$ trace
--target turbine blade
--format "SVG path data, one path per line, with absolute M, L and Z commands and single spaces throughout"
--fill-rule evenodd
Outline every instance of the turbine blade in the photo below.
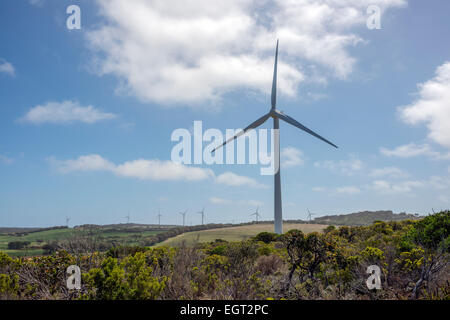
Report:
M 324 138 L 308 128 L 303 125 L 294 119 L 281 112 L 277 110 L 275 112 L 277 117 L 290 124 L 308 133 L 325 142 L 336 148 L 338 148 L 336 145 Z
M 277 41 L 276 50 L 274 67 L 273 80 L 271 96 L 271 106 L 272 110 L 275 109 L 276 105 L 277 86 L 277 69 L 278 51 L 278 39 Z
M 247 132 L 248 131 L 252 129 L 254 129 L 263 124 L 271 115 L 272 114 L 268 113 L 251 124 L 244 129 L 240 131 L 235 135 L 224 142 L 219 146 L 213 149 L 211 152 L 212 153 L 218 149 L 222 147 L 228 143 L 236 139 Z

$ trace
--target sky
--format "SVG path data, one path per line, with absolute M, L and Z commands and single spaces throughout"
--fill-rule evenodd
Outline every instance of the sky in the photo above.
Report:
M 159 209 L 162 215 L 161 223 L 182 224 L 181 212 L 187 210 L 186 223 L 192 225 L 201 223 L 200 210 L 205 207 L 205 223 L 234 223 L 251 221 L 257 205 L 263 220 L 273 220 L 273 176 L 260 175 L 261 164 L 176 164 L 171 161 L 172 149 L 178 144 L 170 138 L 175 129 L 193 130 L 195 121 L 201 121 L 203 129 L 236 129 L 245 127 L 269 111 L 275 44 L 279 38 L 278 92 L 276 107 L 340 147 L 336 149 L 286 123 L 281 123 L 281 173 L 284 219 L 306 219 L 308 210 L 318 216 L 376 210 L 425 214 L 450 207 L 450 25 L 448 21 L 450 1 L 388 0 L 217 0 L 164 1 L 138 0 L 5 0 L 0 2 L 0 227 L 64 225 L 68 216 L 71 225 L 125 223 L 127 214 L 134 223 L 157 223 Z M 70 27 L 75 21 L 73 4 L 80 8 L 80 29 Z M 379 8 L 380 28 L 373 28 L 374 10 Z M 269 121 L 261 127 L 270 129 L 273 124 Z

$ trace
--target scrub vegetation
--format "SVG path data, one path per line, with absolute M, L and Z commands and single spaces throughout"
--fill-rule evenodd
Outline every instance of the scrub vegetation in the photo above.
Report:
M 12 257 L 0 251 L 0 299 L 89 299 L 100 300 L 123 299 L 290 299 L 450 299 L 449 251 L 450 247 L 450 211 L 442 211 L 416 221 L 411 220 L 390 222 L 378 221 L 369 226 L 340 227 L 328 226 L 321 232 L 306 233 L 300 230 L 291 230 L 282 235 L 262 232 L 247 240 L 233 242 L 217 239 L 211 242 L 187 245 L 183 243 L 176 247 L 116 246 L 104 251 L 88 251 L 96 245 L 89 244 L 87 239 L 72 239 L 72 244 L 49 255 L 36 257 Z M 66 268 L 71 265 L 78 265 L 82 273 L 81 290 L 68 290 L 66 284 Z M 381 268 L 381 290 L 369 290 L 366 284 L 368 278 L 367 267 L 375 264 Z

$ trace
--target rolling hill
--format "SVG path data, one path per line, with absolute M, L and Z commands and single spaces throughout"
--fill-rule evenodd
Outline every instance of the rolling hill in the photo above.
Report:
M 242 241 L 254 236 L 261 232 L 274 232 L 274 227 L 273 223 L 261 223 L 259 224 L 253 224 L 231 227 L 190 232 L 185 233 L 169 239 L 155 245 L 156 246 L 176 246 L 185 241 L 186 244 L 191 244 L 197 242 L 211 242 L 220 239 L 228 241 Z M 321 232 L 328 225 L 321 224 L 285 223 L 283 227 L 285 232 L 294 229 L 302 230 L 303 232 L 308 233 L 316 231 Z
M 403 213 L 395 214 L 391 211 L 362 211 L 364 212 L 350 213 L 352 214 L 330 215 L 318 217 L 314 219 L 314 223 L 326 224 L 331 225 L 341 225 L 356 226 L 371 225 L 375 221 L 392 221 L 413 220 L 417 220 L 421 218 L 421 217 L 415 214 L 411 214 Z

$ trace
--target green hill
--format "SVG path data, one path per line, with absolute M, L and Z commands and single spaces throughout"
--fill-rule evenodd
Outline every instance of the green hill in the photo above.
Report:
M 252 224 L 205 230 L 183 233 L 177 236 L 168 239 L 155 245 L 156 246 L 177 246 L 184 242 L 189 245 L 196 243 L 211 242 L 219 239 L 229 241 L 241 241 L 246 240 L 262 232 L 274 232 L 274 227 L 273 223 L 260 223 L 258 224 Z M 300 230 L 306 233 L 315 232 L 321 232 L 327 225 L 318 224 L 296 223 L 285 223 L 283 226 L 285 232 L 294 229 Z

